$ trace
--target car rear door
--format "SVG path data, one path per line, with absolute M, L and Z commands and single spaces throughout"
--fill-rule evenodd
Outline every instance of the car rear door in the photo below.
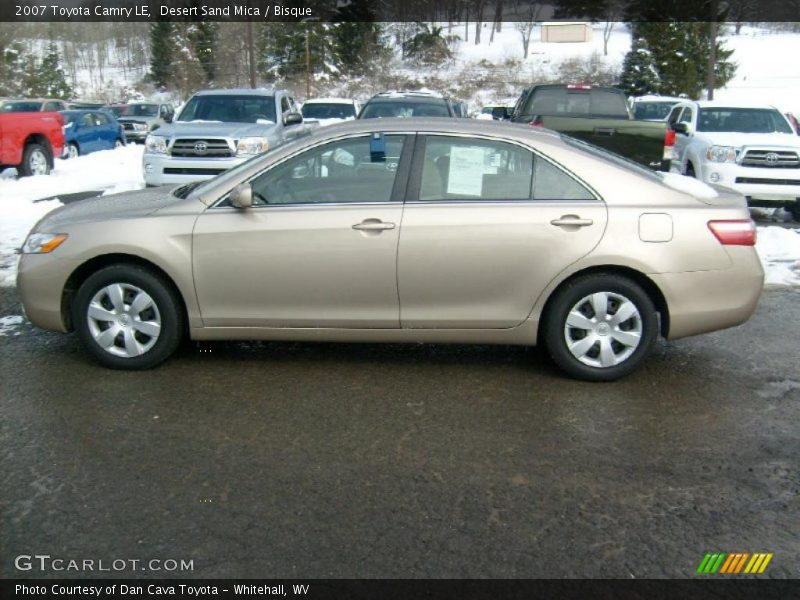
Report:
M 376 142 L 363 134 L 313 146 L 251 178 L 255 206 L 245 210 L 233 208 L 224 198 L 197 219 L 193 236 L 193 262 L 195 285 L 205 327 L 358 328 L 399 328 L 396 258 L 398 239 L 413 136 L 379 134 Z
M 419 135 L 401 230 L 398 253 L 398 273 L 401 327 L 470 329 L 511 328 L 525 321 L 546 285 L 569 265 L 591 251 L 601 238 L 607 220 L 605 203 L 582 183 L 546 157 L 516 143 L 496 139 L 439 135 Z

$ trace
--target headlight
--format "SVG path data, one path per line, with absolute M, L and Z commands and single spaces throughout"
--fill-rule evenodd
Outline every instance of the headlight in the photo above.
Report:
M 148 135 L 145 141 L 145 146 L 146 152 L 154 154 L 166 154 L 167 150 L 167 141 L 164 136 Z
M 712 146 L 707 149 L 706 156 L 709 161 L 722 163 L 727 162 L 735 162 L 736 158 L 736 152 L 735 148 L 726 146 Z
M 143 123 L 134 123 L 133 126 L 134 130 L 139 131 L 144 131 L 148 130 L 148 125 Z
M 29 235 L 22 248 L 22 254 L 50 253 L 63 243 L 68 238 L 67 234 L 34 233 Z
M 254 155 L 266 152 L 269 148 L 268 138 L 264 137 L 245 137 L 240 139 L 237 145 L 237 155 Z

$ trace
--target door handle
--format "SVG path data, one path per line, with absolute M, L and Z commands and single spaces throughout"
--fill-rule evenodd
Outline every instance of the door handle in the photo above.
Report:
M 376 231 L 391 230 L 395 228 L 395 223 L 385 222 L 378 219 L 367 219 L 359 223 L 353 225 L 351 229 L 363 231 Z
M 550 221 L 551 225 L 562 227 L 584 227 L 593 225 L 593 219 L 583 219 L 576 215 L 563 215 L 562 217 Z

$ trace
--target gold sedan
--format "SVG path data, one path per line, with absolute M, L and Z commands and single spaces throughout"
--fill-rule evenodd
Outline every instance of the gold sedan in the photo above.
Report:
M 742 196 L 680 176 L 654 173 L 578 141 L 535 128 L 463 119 L 385 119 L 357 121 L 324 129 L 251 160 L 211 180 L 174 188 L 158 188 L 84 201 L 55 210 L 39 222 L 24 244 L 17 283 L 28 318 L 40 328 L 77 333 L 93 356 L 109 368 L 149 369 L 170 357 L 185 334 L 195 340 L 299 340 L 314 341 L 545 344 L 554 361 L 571 376 L 589 380 L 614 380 L 631 372 L 647 357 L 658 335 L 673 339 L 738 325 L 753 314 L 762 288 L 763 272 L 754 248 L 755 230 Z

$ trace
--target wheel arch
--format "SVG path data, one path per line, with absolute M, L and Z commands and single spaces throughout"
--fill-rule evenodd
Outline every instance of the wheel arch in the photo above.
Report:
M 566 285 L 578 278 L 588 275 L 605 274 L 627 277 L 642 287 L 655 306 L 659 316 L 659 332 L 664 338 L 668 336 L 670 323 L 669 308 L 664 294 L 654 281 L 642 272 L 629 267 L 618 265 L 595 265 L 575 272 L 560 282 L 550 293 L 541 311 L 538 326 L 537 339 L 542 339 L 542 329 L 553 301 L 558 292 Z
M 47 155 L 48 164 L 51 169 L 54 168 L 54 155 L 52 146 L 47 136 L 39 133 L 33 133 L 28 135 L 24 141 L 22 146 L 23 150 L 21 159 L 24 164 L 25 150 L 30 144 L 37 144 L 43 147 Z
M 159 276 L 169 285 L 176 296 L 180 300 L 179 306 L 183 316 L 184 327 L 188 329 L 188 308 L 185 299 L 178 286 L 169 274 L 153 262 L 138 256 L 124 253 L 113 253 L 96 256 L 83 263 L 74 270 L 66 280 L 62 293 L 60 310 L 62 321 L 68 331 L 74 331 L 74 323 L 72 323 L 71 308 L 75 295 L 82 284 L 92 274 L 105 267 L 117 264 L 125 264 L 138 266 L 149 270 Z

